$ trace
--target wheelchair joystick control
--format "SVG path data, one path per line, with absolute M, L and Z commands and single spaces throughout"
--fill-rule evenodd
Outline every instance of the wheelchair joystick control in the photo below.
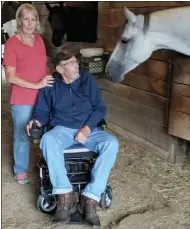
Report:
M 33 121 L 33 122 L 32 126 L 30 130 L 30 134 L 31 138 L 36 139 L 40 139 L 43 133 L 42 127 L 38 126 L 37 122 L 34 120 Z

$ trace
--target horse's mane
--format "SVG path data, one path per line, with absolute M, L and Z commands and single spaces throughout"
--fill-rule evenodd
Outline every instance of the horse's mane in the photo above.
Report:
M 190 6 L 186 6 L 182 7 L 176 7 L 168 9 L 165 9 L 159 10 L 155 12 L 146 13 L 142 14 L 144 17 L 143 30 L 145 34 L 149 29 L 150 25 L 150 20 L 151 16 L 157 15 L 161 13 L 166 13 L 167 11 L 167 14 L 172 13 L 174 13 L 176 10 L 176 13 L 183 8 L 187 8 L 186 9 L 188 8 L 190 12 Z
M 145 34 L 148 29 L 150 21 L 150 13 L 142 14 L 144 15 L 144 19 L 143 30 Z

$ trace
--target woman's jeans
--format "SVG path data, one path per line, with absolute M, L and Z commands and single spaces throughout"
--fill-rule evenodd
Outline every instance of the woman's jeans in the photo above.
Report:
M 12 115 L 14 127 L 14 148 L 13 146 L 14 160 L 15 164 L 14 165 L 14 173 L 16 174 L 23 173 L 27 172 L 29 165 L 29 158 L 30 144 L 28 136 L 26 130 L 26 126 L 29 122 L 31 119 L 33 109 L 33 105 L 12 105 Z
M 52 194 L 62 194 L 67 193 L 72 191 L 72 186 L 67 176 L 67 171 L 65 167 L 64 159 L 63 150 L 77 143 L 74 138 L 79 129 L 73 129 L 62 126 L 57 126 L 44 134 L 41 140 L 40 147 L 43 151 L 43 155 L 47 163 L 51 182 L 53 187 Z M 101 195 L 105 190 L 111 170 L 115 162 L 116 158 L 119 148 L 119 142 L 115 137 L 108 133 L 97 128 L 90 133 L 84 145 L 85 147 L 99 154 L 99 155 L 91 171 L 91 182 L 86 185 L 83 195 L 96 200 L 96 201 L 100 201 Z

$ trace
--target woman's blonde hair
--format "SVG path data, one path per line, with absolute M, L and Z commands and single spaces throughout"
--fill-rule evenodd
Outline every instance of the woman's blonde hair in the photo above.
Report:
M 36 23 L 37 21 L 36 28 L 35 32 L 39 33 L 40 29 L 40 26 L 39 15 L 36 9 L 33 5 L 26 3 L 24 4 L 23 4 L 17 9 L 16 14 L 16 33 L 20 32 L 20 29 L 19 18 L 21 15 L 23 11 L 23 10 L 27 10 L 33 13 L 34 13 L 34 15 L 36 18 Z

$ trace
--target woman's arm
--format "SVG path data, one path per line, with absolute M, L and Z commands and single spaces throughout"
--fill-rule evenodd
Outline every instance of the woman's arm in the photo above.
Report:
M 15 75 L 16 73 L 16 68 L 11 66 L 5 66 L 5 75 L 8 82 L 12 84 L 19 85 L 17 86 L 33 89 L 40 89 L 46 87 L 46 86 L 51 87 L 52 87 L 53 81 L 54 83 L 53 76 L 49 75 L 45 76 L 42 80 L 36 83 L 24 80 Z

